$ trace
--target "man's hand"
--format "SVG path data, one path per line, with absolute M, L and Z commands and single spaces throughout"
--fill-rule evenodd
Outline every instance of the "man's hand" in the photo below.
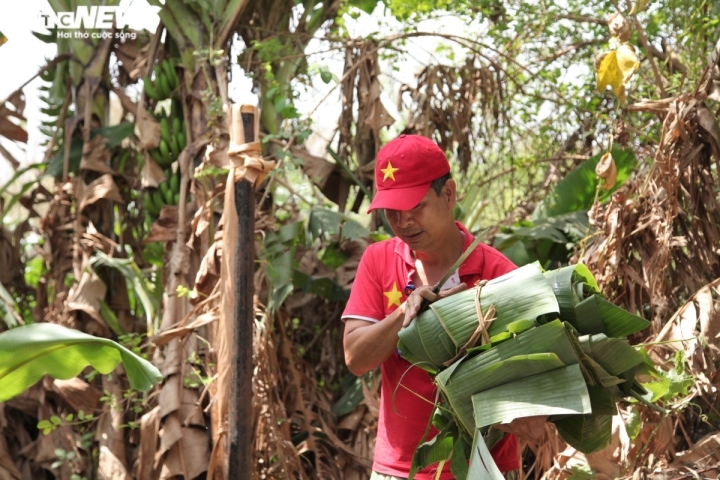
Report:
M 460 284 L 446 290 L 441 291 L 437 294 L 433 293 L 432 287 L 425 285 L 416 288 L 407 299 L 405 303 L 404 312 L 403 328 L 407 327 L 419 312 L 423 301 L 426 300 L 431 303 L 441 298 L 444 298 L 467 289 L 467 285 L 464 283 L 460 283 Z

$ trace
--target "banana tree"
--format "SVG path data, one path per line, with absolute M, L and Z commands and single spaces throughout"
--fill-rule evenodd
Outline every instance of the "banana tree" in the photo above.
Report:
M 201 275 L 193 279 L 188 276 L 186 240 L 183 189 L 189 184 L 191 165 L 198 172 L 209 172 L 218 167 L 228 167 L 222 152 L 228 142 L 223 106 L 229 104 L 227 91 L 229 39 L 233 33 L 239 33 L 247 47 L 242 62 L 257 80 L 262 117 L 260 129 L 269 134 L 278 134 L 284 121 L 293 122 L 299 115 L 292 105 L 291 83 L 302 69 L 305 47 L 324 23 L 335 19 L 343 2 L 309 1 L 300 7 L 285 1 L 277 1 L 270 4 L 254 1 L 227 1 L 211 5 L 203 2 L 188 3 L 171 0 L 162 5 L 158 2 L 150 2 L 161 7 L 159 14 L 162 26 L 168 33 L 165 50 L 176 50 L 182 74 L 180 89 L 187 129 L 188 147 L 180 158 L 179 165 L 182 172 L 177 241 L 173 245 L 169 276 L 172 280 L 167 288 L 171 293 L 181 284 L 195 287 L 198 291 L 213 293 L 217 280 Z M 214 397 L 211 409 L 213 442 L 212 465 L 208 475 L 221 477 L 227 474 L 223 467 L 228 453 L 224 435 L 229 389 L 227 372 L 220 368 L 217 379 L 210 388 Z M 210 219 L 219 202 L 212 198 L 226 179 L 200 173 L 191 183 L 199 211 L 195 217 Z M 217 240 L 212 227 L 192 231 L 191 236 L 205 246 L 198 252 L 205 262 L 217 262 L 219 245 L 226 249 L 231 245 Z M 183 299 L 172 297 L 167 302 L 161 329 L 169 328 L 188 308 Z M 226 356 L 228 351 L 221 341 L 228 338 L 224 329 L 230 320 L 220 315 L 219 326 L 212 332 L 210 342 Z M 294 455 L 279 454 L 280 461 L 285 463 L 284 470 L 302 475 L 302 469 Z M 279 55 L 263 56 L 263 45 L 273 44 L 277 38 L 282 38 L 282 49 L 291 59 Z M 305 405 L 299 410 L 306 412 L 307 422 L 301 428 L 310 430 L 311 406 Z M 218 364 L 227 364 L 231 358 L 224 356 L 218 359 Z M 148 73 L 154 61 L 151 55 L 147 69 Z M 213 146 L 200 156 L 208 142 Z M 222 222 L 226 228 L 231 219 L 225 217 Z M 309 436 L 310 449 L 314 449 L 313 437 Z M 322 471 L 320 458 L 316 462 L 317 470 Z M 162 420 L 167 426 L 172 413 Z M 215 301 L 221 310 L 225 311 L 221 301 Z M 300 16 L 297 25 L 294 18 L 296 14 Z M 223 232 L 223 240 L 227 239 L 228 232 Z M 286 449 L 278 444 L 280 452 Z M 172 349 L 172 343 L 164 348 Z
M 128 347 L 140 354 L 139 343 L 157 309 L 157 296 L 143 275 L 127 275 L 121 270 L 131 264 L 140 272 L 134 258 L 140 258 L 142 248 L 136 240 L 138 211 L 133 186 L 135 159 L 132 123 L 125 121 L 110 126 L 110 92 L 115 89 L 109 67 L 112 51 L 119 55 L 124 43 L 113 35 L 93 36 L 81 25 L 74 36 L 58 35 L 57 31 L 34 33 L 40 40 L 58 45 L 58 56 L 41 69 L 44 120 L 42 129 L 48 138 L 44 163 L 19 170 L 14 178 L 32 168 L 55 180 L 55 192 L 46 179 L 28 182 L 13 199 L 27 208 L 31 216 L 41 216 L 35 209 L 36 202 L 50 202 L 42 214 L 38 239 L 24 248 L 18 242 L 19 256 L 25 263 L 26 276 L 10 286 L 12 297 L 23 303 L 9 306 L 23 310 L 16 323 L 43 320 L 50 322 L 13 329 L 6 338 L 15 337 L 15 344 L 33 340 L 32 331 L 68 325 L 80 331 L 74 336 L 94 340 L 82 347 L 71 347 L 77 338 L 65 336 L 65 345 L 46 344 L 52 361 L 25 378 L 29 382 L 45 372 L 57 374 L 58 380 L 34 385 L 30 390 L 60 391 L 57 402 L 38 402 L 38 412 L 24 411 L 30 418 L 71 418 L 81 411 L 89 415 L 81 422 L 65 422 L 52 429 L 37 427 L 45 433 L 37 440 L 53 452 L 53 447 L 74 454 L 46 464 L 47 455 L 29 455 L 27 461 L 17 466 L 28 476 L 44 476 L 43 469 L 58 470 L 58 475 L 109 474 L 109 468 L 129 474 L 132 460 L 126 448 L 127 425 L 133 425 L 144 408 L 139 406 L 142 398 L 126 389 L 126 381 L 137 387 L 137 368 L 126 362 L 126 371 L 114 369 L 120 357 L 107 350 L 102 359 L 93 357 L 98 345 L 115 345 L 126 359 L 134 358 Z M 17 451 L 26 446 L 22 417 L 10 420 L 15 428 L 7 430 L 1 456 L 18 459 Z M 49 1 L 53 11 L 77 13 L 78 7 L 99 7 L 105 2 Z M 10 399 L 3 397 L 9 407 L 26 401 L 31 391 Z M 97 429 L 99 442 L 80 439 L 87 428 Z M 89 358 L 98 370 L 90 373 L 74 360 Z M 127 95 L 121 95 L 123 115 L 134 107 Z M 29 385 L 15 382 L 5 393 L 18 393 Z M 148 364 L 154 384 L 160 379 L 156 369 Z M 116 406 L 135 404 L 129 414 Z M 73 377 L 82 369 L 85 376 Z

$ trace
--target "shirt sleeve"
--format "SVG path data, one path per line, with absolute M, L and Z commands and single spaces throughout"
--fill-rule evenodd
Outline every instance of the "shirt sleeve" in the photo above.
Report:
M 382 262 L 373 260 L 374 254 L 374 250 L 371 245 L 364 253 L 359 263 L 356 275 L 351 288 L 350 296 L 342 315 L 342 320 L 346 320 L 349 318 L 365 320 L 373 322 L 377 322 L 385 318 L 385 314 L 382 303 L 383 296 L 381 285 L 378 280 L 381 274 L 378 270 L 378 265 Z

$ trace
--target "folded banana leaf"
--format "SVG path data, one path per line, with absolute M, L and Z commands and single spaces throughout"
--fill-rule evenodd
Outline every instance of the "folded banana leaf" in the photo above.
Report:
M 567 442 L 581 452 L 589 453 L 604 448 L 611 439 L 612 416 L 617 412 L 616 404 L 638 387 L 633 377 L 645 358 L 623 338 L 647 327 L 649 322 L 604 300 L 590 270 L 585 265 L 573 265 L 544 273 L 536 263 L 433 303 L 399 334 L 398 348 L 406 359 L 433 374 L 441 395 L 441 402 L 432 420 L 442 433 L 441 437 L 421 445 L 414 459 L 416 467 L 422 468 L 434 462 L 449 461 L 456 478 L 502 478 L 488 451 L 505 434 L 492 426 L 528 416 L 547 415 Z
M 592 414 L 590 397 L 579 366 L 574 364 L 516 380 L 480 392 L 472 396 L 472 404 L 474 409 L 477 429 L 504 422 L 508 419 L 520 418 L 530 416 L 580 414 Z M 558 388 L 561 384 L 564 388 Z
M 454 412 L 467 433 L 473 432 L 476 427 L 473 407 L 471 397 L 476 393 L 516 380 L 576 363 L 578 360 L 564 327 L 559 321 L 554 321 L 513 338 L 484 353 L 462 359 L 437 375 L 435 380 L 444 398 Z
M 588 268 L 582 264 L 577 264 L 550 271 L 544 273 L 545 277 L 551 285 L 560 308 L 559 318 L 573 325 L 576 329 L 584 334 L 591 334 L 602 333 L 612 337 L 624 337 L 640 331 L 648 326 L 650 322 L 638 316 L 624 310 L 605 300 L 600 293 L 598 285 Z
M 483 286 L 478 286 L 437 301 L 399 333 L 400 341 L 399 347 L 407 359 L 418 366 L 432 371 L 455 357 L 462 348 L 469 348 L 468 341 L 479 328 L 484 328 L 490 337 L 509 331 L 508 327 L 518 321 L 531 321 L 525 327 L 534 326 L 537 318 L 550 313 L 555 314 L 559 313 L 559 306 L 549 283 L 545 281 L 542 272 L 535 263 L 520 268 L 488 282 Z M 492 304 L 496 312 L 493 321 L 480 325 L 478 312 L 479 306 L 484 317 Z

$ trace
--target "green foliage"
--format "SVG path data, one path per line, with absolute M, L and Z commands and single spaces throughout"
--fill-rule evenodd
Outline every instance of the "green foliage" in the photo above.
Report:
M 273 288 L 268 307 L 271 311 L 280 306 L 295 289 L 305 294 L 310 294 L 333 300 L 345 300 L 348 294 L 334 279 L 321 276 L 308 275 L 298 268 L 296 256 L 299 247 L 306 247 L 317 241 L 322 244 L 319 260 L 332 269 L 341 266 L 347 258 L 341 247 L 341 243 L 346 240 L 355 240 L 369 235 L 369 231 L 358 222 L 332 210 L 317 207 L 311 209 L 307 223 L 300 221 L 285 224 L 275 232 L 269 232 L 265 238 L 261 255 L 264 261 L 266 274 Z
M 177 295 L 180 297 L 186 297 L 191 299 L 195 299 L 199 296 L 197 290 L 193 289 L 192 290 L 182 285 L 178 285 L 176 291 Z
M 453 10 L 463 13 L 469 13 L 472 3 L 460 2 L 454 2 L 450 0 L 424 0 L 420 1 L 404 0 L 388 0 L 387 3 L 389 9 L 395 17 L 401 20 L 407 20 L 431 14 L 439 10 Z
M 503 252 L 516 265 L 521 266 L 538 261 L 545 268 L 566 264 L 572 251 L 574 244 L 584 238 L 590 230 L 586 211 L 578 211 L 547 218 L 541 218 L 534 221 L 526 220 L 521 220 L 508 227 L 501 227 L 501 233 L 495 237 L 493 246 Z
M 152 335 L 157 331 L 158 311 L 162 293 L 162 289 L 157 289 L 150 278 L 142 271 L 133 259 L 127 259 L 111 257 L 98 250 L 90 260 L 90 265 L 96 268 L 103 266 L 111 268 L 119 271 L 127 281 L 129 291 L 135 294 L 131 296 L 138 300 L 135 304 L 135 310 L 138 315 L 145 314 L 148 334 Z M 121 331 L 115 333 L 124 334 Z
M 373 372 L 369 372 L 361 377 L 357 377 L 351 374 L 346 377 L 342 382 L 340 388 L 343 393 L 341 397 L 336 402 L 332 407 L 332 412 L 336 418 L 340 418 L 352 412 L 360 403 L 364 399 L 363 388 L 363 381 L 369 387 L 372 382 Z
M 309 229 L 313 239 L 326 238 L 329 236 L 338 236 L 340 240 L 355 240 L 369 235 L 369 231 L 358 222 L 349 218 L 344 214 L 327 209 L 321 208 L 313 208 L 310 213 L 308 223 Z
M 0 401 L 5 401 L 23 392 L 46 374 L 59 379 L 69 379 L 79 374 L 89 364 L 103 374 L 108 374 L 122 361 L 131 387 L 140 390 L 146 390 L 163 378 L 160 372 L 151 364 L 120 345 L 108 339 L 96 337 L 52 323 L 40 323 L 15 328 L 6 332 L 0 333 Z
M 69 465 L 80 461 L 80 457 L 79 459 L 74 451 L 67 451 L 62 448 L 56 448 L 54 452 L 56 456 L 57 460 L 51 464 L 50 468 L 53 470 L 57 469 L 65 465 Z M 73 473 L 70 478 L 70 480 L 79 480 L 85 477 L 81 477 L 78 475 Z
M 614 148 L 612 154 L 617 170 L 617 182 L 611 190 L 598 192 L 599 179 L 594 170 L 603 154 L 596 155 L 575 168 L 556 185 L 551 194 L 544 198 L 533 213 L 532 218 L 535 219 L 558 216 L 567 213 L 590 209 L 596 198 L 602 202 L 607 201 L 613 192 L 623 185 L 635 168 L 637 163 L 634 151 Z
M 642 418 L 640 410 L 637 408 L 633 408 L 630 413 L 629 417 L 626 419 L 625 424 L 626 430 L 628 435 L 631 440 L 634 440 L 640 432 L 642 424 Z
M 19 192 L 13 195 L 3 206 L 3 208 L 0 212 L 0 224 L 4 222 L 5 216 L 18 201 L 29 191 L 38 185 L 39 180 L 33 179 L 21 185 Z M 9 187 L 14 185 L 23 175 L 30 171 L 34 170 L 43 171 L 47 167 L 43 164 L 33 164 L 26 167 L 18 169 L 10 180 L 0 188 L 0 196 L 3 196 Z
M 262 61 L 266 63 L 276 61 L 279 57 L 291 55 L 292 51 L 291 47 L 281 42 L 280 37 L 273 37 L 263 41 L 256 40 L 252 41 L 251 46 L 257 53 Z
M 430 440 L 421 444 L 417 449 L 413 458 L 413 464 L 408 478 L 413 478 L 417 471 L 435 463 L 442 462 L 451 457 L 454 449 L 455 439 L 457 436 L 457 426 L 453 423 L 448 423 L 437 435 Z
M 68 425 L 73 426 L 87 424 L 96 419 L 92 413 L 86 413 L 82 410 L 78 410 L 77 415 L 70 413 L 61 416 L 53 415 L 48 419 L 38 421 L 37 426 L 38 430 L 41 430 L 44 435 L 48 435 L 57 429 L 60 425 Z
M 15 313 L 16 309 L 16 303 L 14 299 L 0 282 L 0 314 L 2 314 L 2 318 L 7 328 L 13 328 L 19 325 L 18 318 Z
M 133 333 L 124 334 L 118 336 L 118 340 L 123 346 L 142 358 L 149 360 L 147 352 L 143 348 L 143 343 L 146 339 L 146 335 L 133 332 Z
M 349 5 L 357 8 L 370 15 L 374 10 L 379 2 L 378 0 L 349 0 Z
M 294 222 L 282 226 L 275 232 L 269 232 L 265 237 L 261 257 L 266 261 L 265 270 L 272 287 L 272 294 L 268 304 L 269 311 L 273 311 L 280 306 L 293 291 L 293 274 L 296 265 L 295 254 L 298 246 L 304 242 L 304 226 L 302 222 Z
M 617 170 L 617 181 L 613 188 L 608 190 L 601 190 L 595 169 L 602 155 L 598 154 L 576 167 L 557 184 L 550 194 L 541 201 L 533 213 L 530 220 L 521 220 L 508 227 L 502 227 L 502 232 L 495 237 L 494 245 L 519 266 L 538 261 L 545 267 L 566 264 L 575 244 L 591 233 L 586 212 L 596 200 L 606 203 L 614 191 L 623 185 L 635 169 L 637 162 L 634 152 L 616 147 L 612 152 Z
M 106 148 L 113 148 L 119 146 L 122 141 L 133 135 L 135 126 L 133 122 L 124 121 L 116 125 L 101 127 L 91 130 L 91 138 L 97 135 L 100 135 L 106 139 Z
M 648 401 L 653 403 L 658 402 L 672 405 L 681 400 L 688 395 L 688 391 L 694 382 L 694 377 L 688 373 L 687 362 L 684 351 L 680 350 L 676 352 L 673 367 L 667 371 L 656 371 L 656 381 L 641 384 L 649 393 L 643 397 Z
M 582 466 L 571 466 L 572 475 L 566 480 L 591 480 L 595 478 L 594 473 L 589 465 L 584 465 Z

